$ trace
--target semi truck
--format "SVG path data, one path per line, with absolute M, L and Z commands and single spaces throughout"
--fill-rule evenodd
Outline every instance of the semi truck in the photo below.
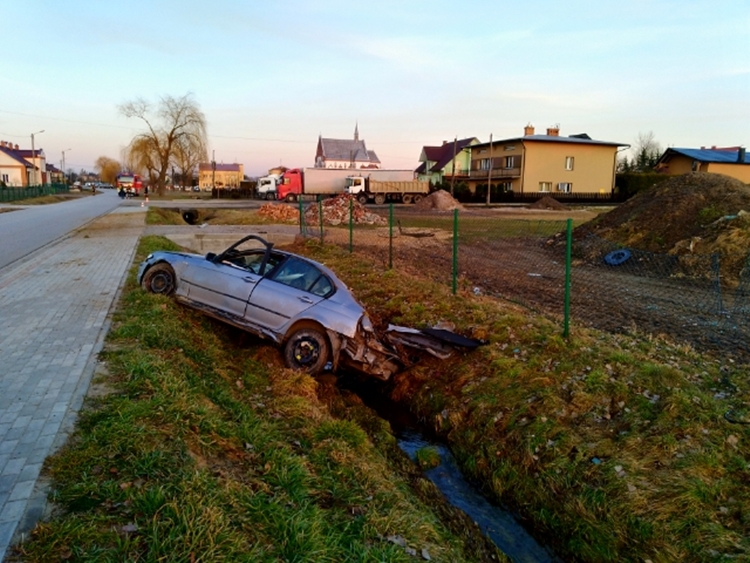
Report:
M 410 180 L 398 181 L 386 181 L 376 180 L 370 177 L 352 176 L 347 179 L 347 187 L 346 192 L 354 196 L 362 204 L 372 201 L 379 205 L 388 202 L 416 203 L 429 194 L 431 184 L 427 181 Z
M 332 197 L 346 192 L 348 184 L 347 179 L 354 176 L 369 177 L 383 181 L 406 181 L 414 179 L 414 172 L 410 170 L 401 170 L 334 168 L 297 168 L 285 171 L 279 181 L 277 188 L 277 199 L 292 202 L 302 199 L 315 199 L 319 197 Z
M 271 174 L 257 180 L 255 196 L 260 199 L 273 200 L 277 199 L 277 186 L 279 183 L 281 175 L 277 174 Z

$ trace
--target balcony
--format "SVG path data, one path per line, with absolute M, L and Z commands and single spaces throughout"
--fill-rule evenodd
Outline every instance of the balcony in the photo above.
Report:
M 521 175 L 521 168 L 497 168 L 490 170 L 483 169 L 479 170 L 470 170 L 470 179 L 479 179 L 488 178 L 489 173 L 491 172 L 491 179 L 514 178 L 519 178 Z

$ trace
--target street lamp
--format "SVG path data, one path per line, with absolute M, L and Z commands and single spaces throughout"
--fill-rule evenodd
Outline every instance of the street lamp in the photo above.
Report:
M 34 136 L 44 132 L 44 130 L 42 130 L 31 134 L 31 140 L 32 150 L 31 157 L 32 155 L 32 160 L 33 184 L 30 183 L 30 185 L 36 185 L 36 160 L 35 155 Z
M 73 149 L 69 148 L 62 151 L 62 168 L 64 185 L 65 183 L 67 186 L 67 178 L 65 170 L 65 153 L 72 150 Z

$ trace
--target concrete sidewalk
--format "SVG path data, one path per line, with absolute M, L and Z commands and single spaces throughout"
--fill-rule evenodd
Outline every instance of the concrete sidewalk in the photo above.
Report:
M 4 559 L 12 540 L 20 540 L 44 514 L 47 490 L 39 478 L 43 460 L 67 441 L 89 386 L 99 352 L 109 328 L 111 312 L 133 258 L 138 240 L 144 228 L 144 207 L 121 207 L 111 213 L 94 221 L 70 237 L 46 247 L 0 271 L 0 561 Z

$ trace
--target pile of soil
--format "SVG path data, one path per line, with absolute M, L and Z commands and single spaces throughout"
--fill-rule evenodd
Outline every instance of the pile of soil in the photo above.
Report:
M 446 211 L 457 209 L 464 209 L 464 207 L 445 190 L 439 190 L 434 192 L 417 203 L 415 204 L 414 208 L 423 211 L 429 210 Z
M 387 224 L 387 219 L 376 214 L 369 212 L 366 207 L 358 202 L 352 195 L 342 194 L 333 198 L 322 200 L 323 224 L 328 225 L 335 226 L 349 223 L 351 210 L 352 217 L 355 224 L 381 225 Z M 308 225 L 320 225 L 320 208 L 317 202 L 308 206 L 305 212 L 305 220 Z
M 736 279 L 745 265 L 750 247 L 750 187 L 731 177 L 719 174 L 696 172 L 674 177 L 638 194 L 611 211 L 576 229 L 576 238 L 582 238 L 590 233 L 623 247 L 654 253 L 668 254 L 680 257 L 680 262 L 689 262 L 691 257 L 717 254 L 721 256 L 722 270 Z
M 542 209 L 561 210 L 565 210 L 570 209 L 566 205 L 549 196 L 545 196 L 528 206 L 531 209 Z

